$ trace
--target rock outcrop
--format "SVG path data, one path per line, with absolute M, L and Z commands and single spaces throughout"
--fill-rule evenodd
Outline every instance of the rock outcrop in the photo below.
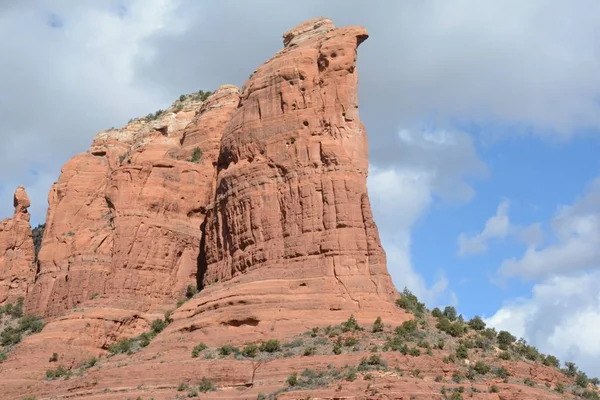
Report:
M 14 218 L 0 221 L 0 306 L 7 302 L 13 303 L 20 297 L 24 297 L 27 293 L 28 287 L 33 281 L 35 274 L 35 266 L 34 261 L 35 255 L 28 209 L 31 203 L 23 187 L 18 187 L 14 195 Z
M 392 303 L 398 296 L 386 268 L 386 260 L 372 216 L 367 191 L 368 150 L 366 131 L 358 115 L 356 58 L 357 48 L 367 37 L 366 29 L 358 27 L 336 29 L 329 19 L 315 19 L 284 34 L 285 48 L 257 70 L 245 85 L 240 102 L 225 130 L 221 142 L 215 196 L 207 211 L 204 253 L 201 258 L 200 273 L 204 290 L 195 302 L 185 307 L 194 315 L 194 326 L 211 326 L 214 322 L 232 325 L 247 324 L 254 326 L 262 322 L 268 325 L 278 320 L 295 321 L 307 325 L 319 319 L 346 318 L 353 312 L 369 320 L 381 314 L 393 319 L 402 318 Z
M 76 156 L 63 167 L 59 181 L 51 188 L 45 234 L 39 256 L 39 271 L 34 288 L 26 303 L 27 312 L 49 316 L 59 315 L 94 298 L 94 305 L 144 311 L 165 310 L 172 306 L 188 285 L 196 285 L 197 260 L 201 238 L 201 223 L 214 186 L 216 161 L 221 133 L 238 101 L 238 88 L 226 85 L 203 102 L 193 95 L 184 97 L 164 112 L 132 121 L 122 129 L 112 129 L 98 134 L 88 152 Z M 193 151 L 202 156 L 191 161 Z

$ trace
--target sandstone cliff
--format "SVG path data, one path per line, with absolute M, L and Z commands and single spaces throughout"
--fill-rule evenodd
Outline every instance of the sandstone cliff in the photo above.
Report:
M 199 273 L 204 289 L 199 296 L 174 315 L 175 320 L 187 326 L 212 328 L 216 323 L 235 326 L 246 325 L 255 331 L 257 326 L 270 327 L 280 324 L 291 330 L 312 326 L 319 320 L 342 321 L 353 311 L 359 319 L 372 320 L 379 314 L 400 323 L 405 317 L 392 304 L 398 296 L 386 268 L 386 260 L 372 216 L 366 187 L 368 147 L 365 128 L 358 115 L 356 56 L 358 47 L 368 36 L 365 28 L 355 27 L 337 29 L 328 19 L 317 19 L 306 22 L 284 34 L 284 48 L 254 73 L 244 87 L 238 108 L 234 111 L 222 137 L 214 199 L 209 206 L 206 220 L 204 253 L 200 257 Z
M 203 102 L 195 96 L 184 96 L 166 111 L 131 121 L 123 129 L 112 129 L 98 134 L 88 152 L 76 156 L 64 166 L 58 181 L 51 189 L 45 233 L 39 257 L 39 271 L 34 288 L 26 303 L 27 312 L 49 316 L 59 315 L 72 308 L 94 300 L 93 305 L 135 310 L 165 310 L 173 304 L 189 284 L 196 285 L 196 273 L 201 233 L 200 228 L 214 185 L 215 167 L 221 132 L 238 102 L 238 89 L 231 86 L 224 86 Z M 194 151 L 202 156 L 192 162 L 191 156 Z
M 34 260 L 35 256 L 28 207 L 30 207 L 30 201 L 24 188 L 18 187 L 14 195 L 14 218 L 0 221 L 0 306 L 6 303 L 13 303 L 20 297 L 24 297 L 27 293 L 28 287 L 33 281 L 35 274 L 35 267 Z

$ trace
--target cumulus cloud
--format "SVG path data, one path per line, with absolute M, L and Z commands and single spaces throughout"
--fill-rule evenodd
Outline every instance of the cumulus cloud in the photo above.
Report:
M 555 355 L 564 361 L 576 361 L 581 369 L 592 375 L 600 376 L 600 366 L 597 361 L 600 357 L 600 293 L 597 288 L 600 277 L 600 270 L 572 275 L 557 275 L 535 285 L 529 298 L 522 298 L 507 304 L 485 321 L 490 325 L 499 329 L 507 330 L 537 346 L 543 352 Z
M 585 195 L 571 205 L 562 207 L 550 223 L 554 238 L 553 242 L 540 249 L 535 243 L 529 246 L 521 258 L 512 258 L 504 261 L 499 271 L 500 275 L 505 277 L 514 276 L 519 276 L 525 279 L 542 279 L 558 273 L 570 273 L 583 270 L 600 269 L 600 176 L 590 184 Z
M 434 283 L 428 286 L 422 276 L 416 272 L 411 260 L 411 230 L 416 221 L 426 213 L 436 199 L 444 201 L 469 201 L 474 193 L 466 178 L 485 176 L 487 170 L 485 164 L 479 159 L 471 138 L 464 133 L 441 130 L 425 131 L 414 131 L 402 129 L 389 145 L 397 151 L 398 157 L 390 167 L 380 168 L 372 166 L 368 183 L 369 191 L 376 221 L 380 230 L 384 247 L 388 258 L 388 268 L 396 285 L 401 290 L 405 285 L 428 304 L 456 304 L 456 297 L 450 289 L 447 278 L 440 271 Z M 459 190 L 450 191 L 451 186 Z
M 0 162 L 0 216 L 12 215 L 12 194 L 16 186 L 25 185 L 32 200 L 31 210 L 34 222 L 44 221 L 49 186 L 58 178 L 61 166 L 71 157 L 87 148 L 96 132 L 114 125 L 121 125 L 133 116 L 142 115 L 172 101 L 162 96 L 156 86 L 150 83 L 140 85 L 135 82 L 136 71 L 140 64 L 156 62 L 154 49 L 148 38 L 159 31 L 168 34 L 176 34 L 182 30 L 182 25 L 173 20 L 176 3 L 166 0 L 151 0 L 124 3 L 100 1 L 73 2 L 69 1 L 15 2 L 4 3 L 4 9 L 0 15 L 0 51 L 3 55 L 0 90 L 4 95 L 0 100 L 0 119 L 3 123 L 1 135 Z
M 463 233 L 459 237 L 458 241 L 459 247 L 459 255 L 479 253 L 483 253 L 487 251 L 488 246 L 487 242 L 493 238 L 504 238 L 510 233 L 511 225 L 508 215 L 509 202 L 505 200 L 499 204 L 496 214 L 488 219 L 482 232 L 470 237 Z

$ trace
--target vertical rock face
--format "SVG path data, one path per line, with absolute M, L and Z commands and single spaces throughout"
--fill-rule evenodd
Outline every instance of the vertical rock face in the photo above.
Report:
M 367 38 L 366 29 L 358 27 L 336 29 L 330 20 L 320 18 L 306 22 L 284 35 L 285 48 L 258 69 L 246 84 L 239 106 L 233 114 L 222 137 L 215 199 L 207 213 L 204 264 L 200 273 L 205 287 L 217 281 L 223 290 L 209 288 L 206 292 L 212 299 L 199 308 L 207 312 L 221 298 L 238 298 L 242 306 L 231 305 L 224 312 L 234 325 L 249 318 L 254 322 L 274 318 L 269 313 L 285 311 L 285 318 L 317 318 L 339 311 L 347 318 L 348 312 L 392 310 L 393 299 L 398 296 L 386 269 L 386 260 L 371 213 L 366 185 L 368 162 L 366 131 L 358 115 L 356 58 L 358 45 Z
M 18 187 L 14 195 L 14 218 L 0 221 L 0 305 L 9 302 L 15 302 L 19 297 L 23 297 L 27 294 L 28 286 L 32 283 L 35 274 L 34 257 L 34 249 L 28 209 L 30 205 L 30 201 L 23 187 Z
M 195 284 L 202 223 L 207 203 L 212 197 L 219 142 L 222 131 L 239 99 L 237 87 L 225 86 L 203 102 L 190 96 L 177 102 L 162 114 L 132 121 L 126 127 L 102 132 L 97 135 L 89 151 L 75 157 L 64 166 L 59 179 L 50 192 L 48 213 L 42 248 L 39 254 L 39 272 L 32 293 L 26 301 L 26 310 L 52 317 L 94 297 L 96 305 L 143 310 L 160 310 L 172 304 L 188 284 Z M 192 162 L 191 154 L 195 152 L 202 155 Z

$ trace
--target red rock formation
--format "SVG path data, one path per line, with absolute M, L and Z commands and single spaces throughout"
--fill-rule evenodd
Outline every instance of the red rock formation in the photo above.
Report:
M 14 218 L 0 221 L 0 306 L 7 302 L 14 303 L 19 297 L 23 297 L 27 294 L 28 286 L 32 283 L 35 272 L 34 258 L 35 258 L 29 212 L 30 201 L 23 187 L 18 187 L 14 195 Z
M 367 38 L 366 29 L 358 27 L 336 29 L 330 20 L 316 18 L 284 34 L 285 48 L 255 72 L 245 86 L 240 103 L 223 134 L 215 199 L 209 207 L 206 225 L 205 265 L 201 272 L 204 286 L 219 282 L 215 287 L 206 289 L 188 311 L 196 315 L 194 326 L 209 326 L 216 321 L 233 325 L 267 323 L 282 319 L 308 324 L 315 320 L 335 318 L 346 319 L 352 311 L 369 319 L 381 314 L 398 319 L 404 318 L 392 304 L 397 295 L 387 271 L 385 257 L 371 213 L 366 185 L 368 154 L 366 131 L 358 116 L 356 57 L 358 45 Z
M 435 329 L 436 319 L 425 312 L 413 335 L 394 338 L 412 346 L 410 354 L 390 350 L 389 338 L 397 334 L 394 327 L 411 317 L 392 304 L 397 295 L 387 272 L 384 255 L 372 217 L 366 189 L 367 159 L 366 132 L 357 115 L 355 49 L 367 37 L 364 28 L 336 29 L 330 20 L 320 18 L 303 24 L 283 35 L 285 48 L 255 72 L 240 98 L 236 87 L 224 86 L 203 104 L 186 102 L 177 104 L 154 122 L 135 120 L 123 129 L 99 133 L 90 151 L 71 160 L 50 194 L 50 207 L 36 287 L 30 296 L 32 307 L 52 317 L 81 302 L 83 306 L 51 321 L 41 333 L 26 337 L 0 364 L 2 387 L 0 398 L 74 398 L 99 399 L 199 397 L 196 388 L 205 376 L 217 390 L 199 394 L 204 398 L 257 399 L 269 394 L 282 399 L 316 398 L 327 399 L 427 399 L 449 397 L 453 390 L 478 399 L 537 399 L 574 398 L 570 393 L 559 394 L 547 389 L 574 382 L 554 368 L 523 360 L 501 361 L 493 339 L 486 340 L 491 349 L 468 349 L 468 360 L 451 360 L 462 340 L 476 341 L 483 336 L 473 329 L 460 339 Z M 147 332 L 159 311 L 186 283 L 194 281 L 196 255 L 203 291 L 172 314 L 172 323 L 142 348 L 89 363 L 89 357 L 99 357 L 114 340 Z M 272 353 L 224 355 L 217 348 L 225 344 L 242 346 L 268 339 L 280 339 L 283 350 Z M 471 380 L 469 367 L 479 361 L 511 371 L 509 381 L 488 372 Z M 348 330 L 331 326 L 345 320 L 354 313 L 364 329 Z M 46 372 L 60 366 L 72 372 L 68 379 L 45 380 Z M 288 377 L 304 378 L 312 373 L 312 383 L 292 386 Z M 199 358 L 191 355 L 193 347 L 203 341 L 209 346 Z M 383 317 L 384 327 L 369 329 L 376 316 Z M 523 385 L 524 378 L 534 379 L 534 387 Z M 464 382 L 455 383 L 455 373 L 464 376 Z
M 27 311 L 50 316 L 58 315 L 97 296 L 96 305 L 137 310 L 164 310 L 172 305 L 188 284 L 196 284 L 197 260 L 201 235 L 200 227 L 213 186 L 220 135 L 238 101 L 238 89 L 232 86 L 224 86 L 204 102 L 190 98 L 177 102 L 156 119 L 136 119 L 122 129 L 105 131 L 97 135 L 89 151 L 75 157 L 64 166 L 60 178 L 50 192 L 46 231 L 39 257 L 39 272 L 34 289 L 26 304 Z M 190 163 L 190 154 L 197 146 L 202 153 L 202 160 Z

